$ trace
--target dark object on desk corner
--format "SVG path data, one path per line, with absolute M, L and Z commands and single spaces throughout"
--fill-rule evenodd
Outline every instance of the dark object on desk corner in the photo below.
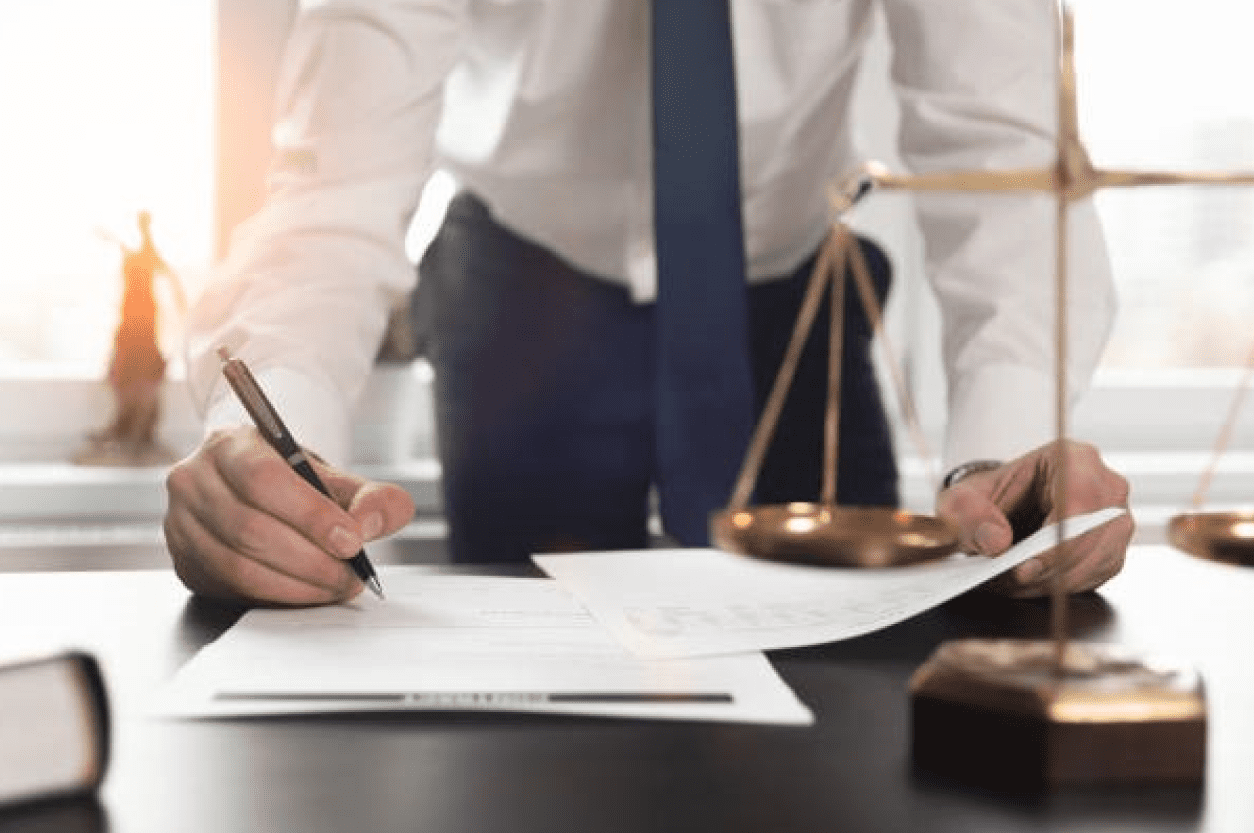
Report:
M 0 807 L 0 829 L 8 833 L 109 833 L 108 811 L 96 793 L 85 794 L 28 802 L 10 807 Z
M 965 640 L 946 642 L 915 673 L 910 682 L 913 762 L 919 769 L 993 787 L 1040 789 L 1086 785 L 1200 783 L 1204 779 L 1207 721 L 1203 687 L 1197 673 L 1163 662 L 1143 662 L 1108 645 L 1068 645 L 1064 673 L 1055 671 L 1053 643 L 1047 640 Z
M 38 800 L 93 793 L 103 781 L 108 767 L 110 731 L 108 698 L 103 675 L 95 657 L 82 651 L 68 651 L 47 656 L 18 660 L 0 666 L 0 711 L 5 717 L 0 723 L 0 809 Z

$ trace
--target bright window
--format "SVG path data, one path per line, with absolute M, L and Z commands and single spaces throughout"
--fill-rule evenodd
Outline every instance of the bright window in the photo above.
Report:
M 192 294 L 203 280 L 212 253 L 214 0 L 41 0 L 5 4 L 5 22 L 0 28 L 0 106 L 6 127 L 0 145 L 0 270 L 0 367 L 26 370 L 51 365 L 92 378 L 101 375 L 111 346 L 121 288 L 119 248 L 112 236 L 132 246 L 137 242 L 136 212 L 151 211 L 155 243 Z M 172 358 L 177 352 L 177 336 L 168 325 L 162 335 Z
M 109 352 L 120 288 L 119 249 L 100 232 L 134 242 L 136 211 L 152 211 L 156 243 L 194 298 L 215 253 L 215 221 L 236 222 L 242 217 L 214 206 L 215 176 L 258 182 L 265 157 L 266 117 L 238 115 L 247 95 L 265 101 L 295 0 L 42 0 L 7 4 L 0 39 L 0 108 L 7 126 L 0 142 L 0 330 L 0 376 L 45 376 L 49 364 L 80 379 L 100 379 Z M 1117 167 L 1254 168 L 1254 51 L 1248 48 L 1248 33 L 1254 30 L 1254 6 L 1227 0 L 1196 0 L 1183 7 L 1171 0 L 1077 0 L 1082 125 L 1087 144 L 1098 163 Z M 1121 311 L 1104 369 L 1110 373 L 1134 369 L 1172 385 L 1180 368 L 1236 366 L 1246 354 L 1254 334 L 1254 188 L 1164 188 L 1104 193 L 1099 198 L 1120 286 Z M 919 269 L 904 257 L 896 306 L 914 309 L 897 344 L 905 354 L 921 407 L 935 426 L 944 397 L 923 282 L 908 278 Z M 251 84 L 229 86 L 231 117 L 215 124 L 215 84 L 243 59 L 259 64 L 243 68 Z M 218 141 L 234 148 L 239 133 L 259 147 L 242 172 L 215 170 Z M 168 358 L 178 360 L 178 335 L 167 313 L 163 337 Z M 882 116 L 890 95 L 881 82 L 869 99 L 874 116 Z M 429 221 L 410 236 L 412 254 L 430 232 Z M 435 204 L 447 197 L 447 181 L 436 182 Z M 1191 434 L 1186 443 L 1208 445 L 1210 438 Z M 889 236 L 904 225 L 899 214 L 890 225 Z M 1212 418 L 1201 431 L 1213 434 Z
M 1254 30 L 1254 5 L 1228 0 L 1089 0 L 1076 3 L 1079 89 L 1082 130 L 1095 163 L 1112 167 L 1187 170 L 1254 170 L 1254 96 L 1250 92 L 1254 61 L 1248 34 Z M 1121 312 L 1105 361 L 1109 368 L 1166 368 L 1240 365 L 1254 341 L 1254 187 L 1188 187 L 1103 192 L 1098 199 L 1121 292 Z
M 134 241 L 136 211 L 152 211 L 157 245 L 193 290 L 203 279 L 212 254 L 214 26 L 214 0 L 114 0 L 44 0 L 9 4 L 0 37 L 0 107 L 8 125 L 0 159 L 0 227 L 7 230 L 0 251 L 0 363 L 57 362 L 97 372 L 106 359 L 119 289 L 118 250 L 104 235 Z M 1254 63 L 1247 36 L 1254 28 L 1254 8 L 1227 0 L 1195 0 L 1185 8 L 1170 0 L 1092 0 L 1076 3 L 1084 135 L 1098 163 L 1130 167 L 1254 168 L 1254 98 L 1247 89 Z M 1248 350 L 1254 303 L 1254 189 L 1176 188 L 1102 194 L 1099 198 L 1122 293 L 1122 310 L 1106 363 L 1112 367 L 1175 367 L 1237 364 Z

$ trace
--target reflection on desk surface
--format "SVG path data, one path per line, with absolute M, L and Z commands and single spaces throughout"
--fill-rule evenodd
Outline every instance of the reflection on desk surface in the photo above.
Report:
M 138 518 L 109 520 L 65 520 L 54 522 L 38 519 L 0 522 L 0 572 L 158 569 L 170 567 L 160 519 Z M 375 564 L 444 564 L 448 559 L 444 523 L 437 519 L 418 518 L 388 539 L 370 543 L 367 548 Z
M 1249 774 L 1254 749 L 1254 572 L 1197 561 L 1164 548 L 1139 548 L 1130 553 L 1126 570 L 1103 589 L 1085 622 L 1087 637 L 1174 656 L 1198 667 L 1205 680 L 1210 709 L 1208 773 L 1202 789 L 1097 790 L 1040 796 L 991 795 L 918 775 L 909 767 L 908 677 L 942 640 L 969 636 L 1040 637 L 1049 632 L 1043 604 L 967 596 L 864 638 L 771 654 L 777 671 L 817 715 L 812 727 L 625 721 L 568 716 L 441 713 L 272 718 L 170 723 L 142 716 L 143 700 L 198 648 L 221 633 L 240 612 L 192 600 L 169 570 L 0 574 L 0 638 L 8 649 L 49 642 L 90 648 L 101 658 L 116 702 L 115 755 L 97 806 L 48 806 L 0 816 L 0 830 L 132 833 L 243 833 L 431 830 L 472 833 L 668 831 L 867 831 L 874 833 L 1069 831 L 1232 833 L 1254 830 Z

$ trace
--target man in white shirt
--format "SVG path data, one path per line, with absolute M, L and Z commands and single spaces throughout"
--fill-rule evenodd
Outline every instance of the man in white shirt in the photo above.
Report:
M 351 597 L 361 586 L 341 560 L 407 522 L 413 506 L 397 486 L 365 482 L 345 472 L 349 408 L 369 372 L 390 307 L 414 284 L 402 241 L 423 185 L 436 166 L 452 173 L 463 191 L 423 265 L 421 284 L 437 375 L 437 416 L 454 557 L 464 561 L 525 557 L 526 550 L 641 544 L 651 476 L 649 318 L 656 293 L 650 142 L 648 3 L 637 0 L 327 0 L 303 9 L 289 45 L 279 96 L 271 195 L 262 210 L 235 232 L 230 253 L 192 315 L 188 374 L 209 428 L 202 448 L 170 472 L 166 537 L 179 575 L 197 593 L 248 601 L 319 603 Z M 1055 4 L 1050 0 L 733 0 L 743 217 L 751 312 L 764 336 L 790 328 L 796 304 L 753 300 L 792 292 L 829 228 L 824 186 L 860 163 L 847 112 L 875 4 L 882 7 L 893 48 L 893 81 L 901 105 L 901 155 L 914 171 L 1035 166 L 1051 160 L 1055 146 Z M 1048 199 L 945 195 L 918 198 L 930 276 L 942 309 L 951 408 L 943 459 L 959 476 L 938 497 L 937 512 L 960 527 L 967 550 L 996 555 L 1023 529 L 1053 517 L 1051 477 L 1066 457 L 1070 514 L 1127 503 L 1127 485 L 1087 444 L 1053 444 L 1052 202 Z M 1114 306 L 1107 256 L 1091 203 L 1073 209 L 1069 365 L 1072 398 L 1086 386 L 1105 341 Z M 309 490 L 262 442 L 221 380 L 214 350 L 223 343 L 250 364 L 299 439 L 328 463 L 321 469 L 340 507 Z M 1073 591 L 1093 588 L 1118 571 L 1133 528 L 1127 515 L 1084 536 L 1077 545 L 1023 564 L 1002 583 L 1014 595 L 1042 594 L 1055 574 Z M 866 374 L 853 423 L 867 435 L 842 440 L 841 499 L 875 504 L 895 501 L 896 475 L 873 377 Z M 775 462 L 774 470 L 812 482 L 821 452 L 803 442 Z M 866 240 L 883 292 L 888 264 Z M 766 495 L 769 502 L 800 487 L 788 482 Z

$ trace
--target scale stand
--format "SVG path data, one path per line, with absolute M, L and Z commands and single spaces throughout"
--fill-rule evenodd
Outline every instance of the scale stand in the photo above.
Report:
M 712 543 L 723 550 L 770 560 L 836 567 L 887 567 L 937 559 L 954 553 L 959 545 L 958 532 L 938 518 L 910 513 L 893 507 L 839 506 L 836 495 L 845 283 L 846 270 L 852 276 L 873 329 L 884 340 L 882 318 L 867 265 L 850 229 L 838 221 L 819 252 L 783 361 L 748 448 L 728 507 L 712 516 L 710 530 Z M 752 506 L 748 503 L 794 375 L 805 342 L 813 326 L 824 293 L 830 287 L 829 372 L 824 431 L 824 456 L 820 502 L 805 502 Z M 841 213 L 867 192 L 862 187 L 837 209 Z M 899 376 L 894 376 L 901 397 L 907 390 Z
M 1058 577 L 1051 593 L 1051 638 L 1046 640 L 967 639 L 943 643 L 911 678 L 912 756 L 918 768 L 996 786 L 1052 787 L 1077 784 L 1201 782 L 1205 771 L 1207 707 L 1201 678 L 1189 668 L 1139 656 L 1116 646 L 1068 643 L 1066 591 Z M 756 472 L 791 378 L 791 346 L 756 431 L 729 506 L 712 517 L 712 538 L 718 547 L 756 557 L 855 568 L 886 567 L 940 557 L 956 550 L 957 535 L 939 520 L 885 508 L 838 507 L 834 482 L 839 388 L 839 341 L 833 338 L 823 494 L 821 502 L 748 507 Z M 1073 13 L 1065 0 L 1060 8 L 1059 107 L 1058 154 L 1055 164 L 1039 169 L 897 175 L 874 163 L 833 201 L 838 215 L 876 186 L 888 190 L 1052 194 L 1056 201 L 1056 439 L 1067 437 L 1066 388 L 1067 227 L 1069 205 L 1103 188 L 1185 184 L 1254 184 L 1254 173 L 1180 173 L 1106 170 L 1094 167 L 1080 140 L 1076 107 Z M 838 223 L 820 258 L 792 340 L 812 326 L 827 271 L 844 255 L 867 304 L 857 250 L 847 229 Z M 1066 507 L 1067 473 L 1061 457 L 1053 503 Z M 832 279 L 833 315 L 843 299 L 843 281 Z M 1058 548 L 1066 547 L 1065 521 L 1058 524 Z M 1246 529 L 1254 539 L 1254 515 Z
M 1245 368 L 1224 423 L 1219 432 L 1210 462 L 1204 471 L 1192 502 L 1192 511 L 1174 516 L 1168 523 L 1167 538 L 1173 546 L 1195 557 L 1242 566 L 1254 566 L 1254 509 L 1227 511 L 1202 511 L 1201 507 L 1220 458 L 1226 448 L 1254 371 L 1254 348 L 1246 358 Z

